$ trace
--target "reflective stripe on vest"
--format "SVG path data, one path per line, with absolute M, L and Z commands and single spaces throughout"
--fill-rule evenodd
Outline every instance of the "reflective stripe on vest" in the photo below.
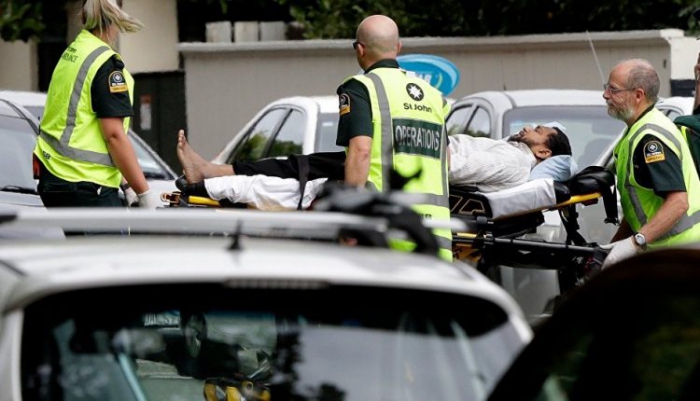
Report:
M 377 74 L 371 72 L 365 75 L 373 82 L 377 95 L 377 99 L 379 107 L 381 122 L 382 147 L 381 151 L 382 165 L 382 192 L 388 192 L 390 188 L 390 184 L 391 170 L 394 164 L 393 159 L 393 137 L 392 118 L 386 89 L 382 80 Z M 446 180 L 443 180 L 442 195 L 438 195 L 429 193 L 421 194 L 421 203 L 439 206 L 449 208 L 449 204 L 448 189 Z M 441 171 L 446 171 L 446 152 L 441 152 Z M 379 190 L 368 180 L 368 184 L 372 185 L 374 190 Z M 444 134 L 440 140 L 445 142 L 446 138 Z
M 78 104 L 80 102 L 83 86 L 89 70 L 95 60 L 103 53 L 111 49 L 106 46 L 102 46 L 92 51 L 83 62 L 80 68 L 73 87 L 71 93 L 66 122 L 66 126 L 63 131 L 59 141 L 54 137 L 41 130 L 40 134 L 41 138 L 51 146 L 55 151 L 63 156 L 74 160 L 94 163 L 110 167 L 114 167 L 113 161 L 110 155 L 92 151 L 74 148 L 69 145 L 76 121 Z
M 666 129 L 656 124 L 648 123 L 642 126 L 629 138 L 628 145 L 626 173 L 624 186 L 630 200 L 637 221 L 643 226 L 649 221 L 636 188 L 630 181 L 631 173 L 629 162 L 633 157 L 634 145 L 639 137 L 643 133 L 647 130 L 652 130 L 674 145 L 675 149 L 673 149 L 677 155 L 682 156 L 681 143 L 678 138 Z M 657 241 L 666 239 L 681 234 L 690 229 L 700 222 L 700 209 L 689 215 L 686 213 L 681 218 L 669 231 L 658 238 Z M 687 172 L 683 171 L 684 175 Z M 690 190 L 690 187 L 685 190 Z

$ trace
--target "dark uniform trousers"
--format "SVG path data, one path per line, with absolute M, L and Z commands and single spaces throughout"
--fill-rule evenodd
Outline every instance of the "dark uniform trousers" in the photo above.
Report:
M 38 191 L 41 199 L 45 207 L 122 207 L 123 205 L 119 197 L 117 188 L 106 187 L 90 182 L 69 182 L 58 177 L 53 174 L 40 162 L 40 169 Z

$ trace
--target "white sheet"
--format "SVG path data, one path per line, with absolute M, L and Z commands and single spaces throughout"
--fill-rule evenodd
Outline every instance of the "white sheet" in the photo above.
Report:
M 492 210 L 492 218 L 499 218 L 510 215 L 521 214 L 524 212 L 550 207 L 556 205 L 556 197 L 553 179 L 546 178 L 533 180 L 517 186 L 495 192 L 482 193 L 488 200 Z
M 241 175 L 232 175 L 221 177 L 205 179 L 205 187 L 211 199 L 220 200 L 225 198 L 235 203 L 245 203 L 249 206 L 257 209 L 274 211 L 287 210 L 296 210 L 300 197 L 299 188 L 299 181 L 291 178 L 286 179 L 262 175 L 245 176 Z M 305 189 L 302 205 L 304 209 L 308 208 L 327 179 L 308 180 Z

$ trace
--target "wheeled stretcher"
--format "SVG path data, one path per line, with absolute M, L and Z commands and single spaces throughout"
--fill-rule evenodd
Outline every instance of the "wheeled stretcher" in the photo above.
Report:
M 587 241 L 579 232 L 578 213 L 577 206 L 597 204 L 602 199 L 606 214 L 605 222 L 617 224 L 617 203 L 613 173 L 597 167 L 589 167 L 565 182 L 559 182 L 548 179 L 533 180 L 522 185 L 493 193 L 483 193 L 469 187 L 450 187 L 450 204 L 452 216 L 466 222 L 467 230 L 453 234 L 453 250 L 456 259 L 469 261 L 475 264 L 479 270 L 490 276 L 492 267 L 500 265 L 529 268 L 554 270 L 558 271 L 560 290 L 564 293 L 586 280 L 597 269 L 605 256 L 595 243 Z M 546 211 L 558 211 L 566 237 L 563 243 L 523 238 L 527 234 L 536 232 L 537 228 L 545 222 L 544 215 Z
M 456 259 L 470 261 L 488 275 L 490 268 L 497 265 L 558 270 L 562 292 L 571 288 L 589 275 L 597 244 L 588 242 L 579 232 L 577 205 L 593 205 L 602 199 L 606 212 L 606 222 L 617 222 L 617 203 L 614 188 L 614 176 L 610 171 L 596 167 L 588 167 L 566 182 L 558 182 L 551 179 L 537 179 L 519 186 L 496 192 L 482 193 L 473 188 L 465 187 L 450 187 L 450 205 L 452 217 L 465 222 L 467 229 L 453 234 L 453 251 Z M 523 238 L 526 234 L 535 232 L 545 221 L 543 211 L 558 211 L 567 238 L 562 242 L 551 242 Z M 164 193 L 162 199 L 173 207 L 246 207 L 245 205 L 185 194 L 180 192 Z

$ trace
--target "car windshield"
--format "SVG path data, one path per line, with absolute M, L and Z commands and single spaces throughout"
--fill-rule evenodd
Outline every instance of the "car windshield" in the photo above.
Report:
M 159 401 L 201 400 L 212 401 L 258 400 L 263 401 L 321 400 L 365 401 L 370 400 L 403 401 L 408 399 L 483 400 L 521 347 L 515 328 L 501 308 L 481 298 L 418 291 L 331 286 L 313 282 L 298 284 L 262 281 L 222 285 L 152 286 L 87 290 L 51 296 L 27 308 L 22 342 L 23 400 L 34 400 L 51 393 L 57 399 Z M 100 308 L 85 308 L 87 302 Z
M 332 113 L 320 113 L 318 117 L 318 122 L 316 140 L 316 148 L 318 152 L 329 152 L 342 151 L 344 148 L 336 145 L 338 118 L 338 112 Z
M 0 142 L 2 145 L 0 148 L 0 188 L 4 188 L 14 190 L 20 190 L 25 189 L 34 190 L 36 186 L 33 176 L 31 158 L 36 139 L 34 130 L 26 120 L 20 118 L 0 115 Z
M 503 137 L 507 137 L 518 132 L 525 126 L 535 126 L 554 121 L 559 122 L 566 127 L 566 133 L 571 145 L 573 156 L 580 169 L 593 164 L 600 155 L 625 127 L 624 123 L 609 116 L 606 106 L 541 106 L 539 107 L 521 107 L 510 110 L 504 115 L 503 128 Z

